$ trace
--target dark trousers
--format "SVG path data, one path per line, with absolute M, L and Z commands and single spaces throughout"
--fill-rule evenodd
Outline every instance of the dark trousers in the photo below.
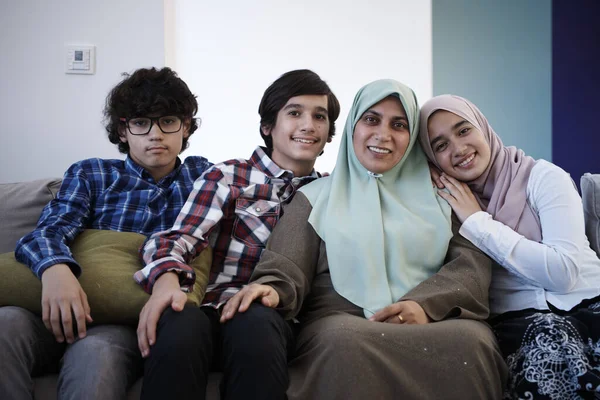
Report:
M 223 370 L 224 376 L 221 385 L 221 398 L 226 400 L 235 399 L 286 399 L 285 393 L 289 384 L 287 364 L 294 347 L 294 336 L 292 328 L 275 310 L 254 302 L 247 312 L 236 314 L 233 319 L 224 324 L 219 323 L 220 312 L 210 307 L 195 308 L 187 306 L 182 312 L 176 312 L 169 308 L 164 312 L 159 321 L 157 329 L 157 343 L 151 348 L 149 357 L 145 363 L 144 379 L 141 399 L 187 399 L 200 400 L 206 398 L 206 389 L 209 372 Z

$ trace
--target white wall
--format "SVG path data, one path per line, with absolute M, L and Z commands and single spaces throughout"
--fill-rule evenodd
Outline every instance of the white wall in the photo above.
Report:
M 163 67 L 165 61 L 163 0 L 59 0 L 55 1 L 37 0 L 1 0 L 0 5 L 0 118 L 1 122 L 0 167 L 0 183 L 12 182 L 46 177 L 61 176 L 71 163 L 88 157 L 121 158 L 115 146 L 107 140 L 102 124 L 102 111 L 107 93 L 121 78 L 121 72 L 130 72 L 139 67 L 150 66 Z M 64 73 L 64 44 L 96 44 L 96 75 L 68 75 Z
M 263 143 L 258 131 L 258 105 L 263 92 L 272 81 L 289 69 L 311 68 L 330 84 L 342 104 L 337 137 L 316 164 L 320 171 L 332 171 L 347 112 L 356 91 L 371 80 L 387 77 L 397 79 L 411 86 L 421 101 L 431 97 L 431 1 L 377 0 L 351 4 L 340 0 L 308 0 L 297 4 L 275 0 L 216 2 L 189 0 L 165 0 L 166 14 L 163 8 L 163 0 L 53 0 L 1 0 L 0 5 L 0 115 L 2 122 L 0 154 L 0 183 L 11 182 L 62 175 L 71 163 L 87 157 L 122 158 L 115 146 L 108 141 L 102 125 L 102 110 L 107 92 L 121 79 L 120 73 L 141 67 L 165 65 L 165 57 L 198 96 L 203 126 L 192 138 L 184 155 L 201 154 L 213 161 L 249 156 L 255 146 Z M 96 75 L 68 75 L 64 73 L 64 44 L 94 44 L 97 49 Z
M 259 117 L 257 111 L 262 94 L 269 84 L 286 71 L 301 68 L 312 69 L 328 82 L 342 104 L 342 113 L 337 123 L 338 133 L 334 142 L 325 148 L 325 153 L 317 162 L 317 170 L 331 171 L 334 166 L 346 116 L 356 91 L 365 84 L 378 78 L 393 78 L 409 85 L 415 90 L 420 102 L 432 96 L 431 15 L 431 1 L 393 0 L 375 0 L 368 2 L 348 2 L 344 0 L 306 0 L 302 2 L 285 2 L 274 0 L 220 2 L 216 1 L 174 0 L 168 3 L 173 9 L 173 27 L 167 26 L 167 42 L 176 45 L 173 53 L 169 53 L 168 64 L 174 67 L 198 96 L 199 114 L 204 120 L 202 128 L 190 139 L 190 147 L 184 155 L 201 154 L 215 162 L 235 157 L 248 157 L 256 145 L 264 143 L 259 134 Z

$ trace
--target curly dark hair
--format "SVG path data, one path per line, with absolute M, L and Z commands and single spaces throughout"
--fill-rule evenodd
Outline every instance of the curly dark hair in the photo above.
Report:
M 261 118 L 260 125 L 260 133 L 268 149 L 273 149 L 273 144 L 272 137 L 263 134 L 262 128 L 275 126 L 278 112 L 283 108 L 290 98 L 303 95 L 326 95 L 328 100 L 329 136 L 330 140 L 335 134 L 335 122 L 339 115 L 340 111 L 340 105 L 338 100 L 325 81 L 312 71 L 307 69 L 301 69 L 288 72 L 284 74 L 271 84 L 265 91 L 260 103 L 258 111 Z
M 123 73 L 124 79 L 111 90 L 107 97 L 104 112 L 105 126 L 110 142 L 118 145 L 119 152 L 129 154 L 129 144 L 120 140 L 122 130 L 126 124 L 119 119 L 149 116 L 172 115 L 180 116 L 189 129 L 189 136 L 183 139 L 182 151 L 188 147 L 188 138 L 199 128 L 194 116 L 198 110 L 196 98 L 187 85 L 174 71 L 167 67 L 158 69 L 154 68 L 144 68 L 138 69 L 132 74 Z

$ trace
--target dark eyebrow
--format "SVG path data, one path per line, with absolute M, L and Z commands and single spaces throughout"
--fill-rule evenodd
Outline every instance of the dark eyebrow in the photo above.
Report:
M 465 124 L 469 124 L 467 123 L 469 122 L 463 119 L 464 120 L 458 122 L 451 127 L 451 128 L 453 131 Z
M 382 114 L 376 111 L 372 110 L 366 110 L 363 115 L 368 114 L 373 114 L 376 116 L 381 118 L 382 116 Z M 401 120 L 406 122 L 407 124 L 408 122 L 408 120 L 406 116 L 403 115 L 399 116 L 393 117 L 393 120 L 396 121 Z
M 286 110 L 286 109 L 297 108 L 303 109 L 304 107 L 303 105 L 294 103 L 289 104 L 285 105 L 283 109 Z
M 440 141 L 444 138 L 443 135 L 439 135 L 430 142 L 430 146 L 432 149 L 434 148 L 436 143 Z
M 403 116 L 398 116 L 393 118 L 394 121 L 406 121 L 404 122 L 408 123 L 408 121 L 407 117 Z
M 304 109 L 305 107 L 301 104 L 291 103 L 293 104 L 288 104 L 282 109 L 285 110 L 295 108 L 300 109 Z M 319 112 L 329 113 L 328 112 L 328 110 L 326 108 L 319 106 L 315 109 Z
M 451 131 L 454 131 L 459 128 L 463 125 L 466 124 L 470 123 L 469 122 L 463 119 L 455 124 L 451 127 Z M 444 138 L 443 135 L 443 134 L 436 137 L 432 140 L 431 139 L 430 146 L 433 148 L 436 143 Z

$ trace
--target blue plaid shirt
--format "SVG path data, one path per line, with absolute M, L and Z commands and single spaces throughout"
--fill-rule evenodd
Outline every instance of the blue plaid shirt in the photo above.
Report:
M 202 175 L 212 164 L 203 157 L 188 157 L 183 163 L 178 158 L 174 171 L 156 183 L 146 170 L 127 156 L 126 160 L 108 160 L 96 158 L 80 161 L 72 165 L 65 174 L 58 194 L 43 210 L 36 229 L 19 240 L 16 247 L 15 256 L 18 261 L 28 265 L 39 278 L 47 268 L 59 263 L 67 263 L 75 275 L 80 276 L 81 268 L 73 258 L 68 245 L 84 229 L 98 229 L 140 233 L 147 236 L 171 228 L 193 187 L 194 181 Z

